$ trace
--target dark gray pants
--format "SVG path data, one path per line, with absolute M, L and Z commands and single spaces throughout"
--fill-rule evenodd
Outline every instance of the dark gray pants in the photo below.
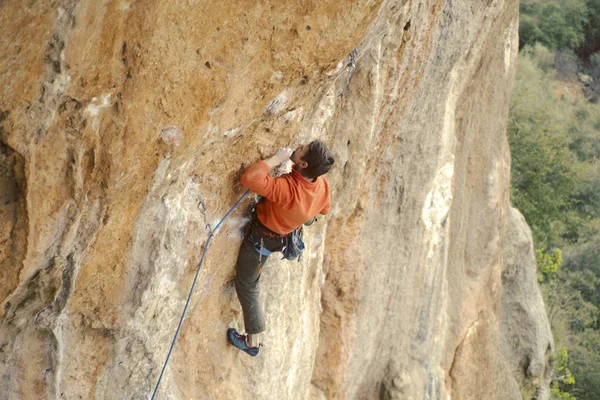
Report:
M 252 247 L 251 243 L 260 243 L 262 238 L 264 248 L 274 252 L 281 251 L 282 247 L 282 239 L 273 235 L 258 224 L 252 224 L 248 236 L 241 244 L 236 266 L 236 273 L 235 284 L 237 295 L 243 310 L 245 329 L 246 333 L 251 334 L 257 334 L 265 331 L 265 322 L 263 310 L 259 298 L 259 282 L 262 268 L 266 263 L 268 256 L 262 255 L 254 248 Z

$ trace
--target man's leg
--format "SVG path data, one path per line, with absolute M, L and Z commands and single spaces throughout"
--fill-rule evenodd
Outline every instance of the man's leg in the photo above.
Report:
M 265 330 L 265 324 L 263 312 L 260 302 L 259 295 L 259 280 L 262 266 L 265 262 L 268 256 L 262 256 L 255 250 L 242 241 L 236 266 L 236 272 L 235 285 L 238 298 L 242 307 L 244 318 L 245 330 L 248 334 L 248 346 L 255 347 L 259 346 L 258 339 L 258 334 Z
M 259 339 L 259 335 L 257 334 L 249 334 L 247 335 L 248 341 L 248 346 L 251 347 L 258 347 L 260 344 Z

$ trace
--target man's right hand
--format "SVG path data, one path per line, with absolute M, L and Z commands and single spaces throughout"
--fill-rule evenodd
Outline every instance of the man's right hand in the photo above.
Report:
M 289 148 L 280 148 L 277 152 L 275 156 L 279 161 L 280 159 L 280 164 L 288 160 L 291 156 L 293 152 L 293 149 Z
M 271 169 L 288 160 L 291 156 L 293 152 L 294 151 L 290 148 L 280 148 L 275 155 L 268 159 L 264 160 L 264 162 L 268 164 Z

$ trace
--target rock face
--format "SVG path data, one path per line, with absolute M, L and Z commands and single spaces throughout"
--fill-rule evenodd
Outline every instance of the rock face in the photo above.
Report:
M 516 378 L 523 393 L 530 397 L 536 394 L 538 399 L 549 399 L 548 389 L 553 370 L 547 365 L 554 346 L 542 298 L 537 285 L 537 272 L 535 258 L 531 244 L 532 236 L 524 218 L 516 209 L 512 208 L 508 212 L 505 229 L 504 264 L 502 274 L 503 294 L 501 300 L 501 329 L 503 352 L 506 356 L 507 365 Z
M 249 2 L 151 1 L 4 1 L 0 2 L 0 224 L 0 387 L 1 399 L 141 399 L 150 397 L 166 356 L 209 232 L 244 191 L 238 178 L 245 167 L 279 148 L 319 138 L 331 147 L 337 162 L 328 176 L 333 195 L 332 213 L 306 229 L 307 252 L 300 263 L 270 259 L 261 279 L 268 325 L 259 357 L 251 358 L 226 344 L 225 330 L 243 324 L 232 280 L 248 200 L 237 209 L 213 238 L 175 347 L 156 397 L 160 399 L 519 399 L 522 393 L 547 397 L 548 358 L 553 345 L 536 282 L 530 237 L 523 219 L 508 205 L 510 158 L 505 133 L 517 48 L 517 0 L 448 1 L 396 0 Z

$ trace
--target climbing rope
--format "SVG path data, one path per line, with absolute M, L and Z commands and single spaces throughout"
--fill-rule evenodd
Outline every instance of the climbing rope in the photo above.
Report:
M 199 263 L 197 267 L 196 273 L 185 304 L 180 320 L 165 361 L 152 396 L 152 400 L 155 398 L 159 386 L 177 338 L 179 332 L 196 283 L 197 278 L 205 257 L 205 255 L 213 235 L 217 230 L 221 224 L 233 211 L 246 196 L 251 191 L 247 189 L 226 214 L 210 232 L 207 240 Z

